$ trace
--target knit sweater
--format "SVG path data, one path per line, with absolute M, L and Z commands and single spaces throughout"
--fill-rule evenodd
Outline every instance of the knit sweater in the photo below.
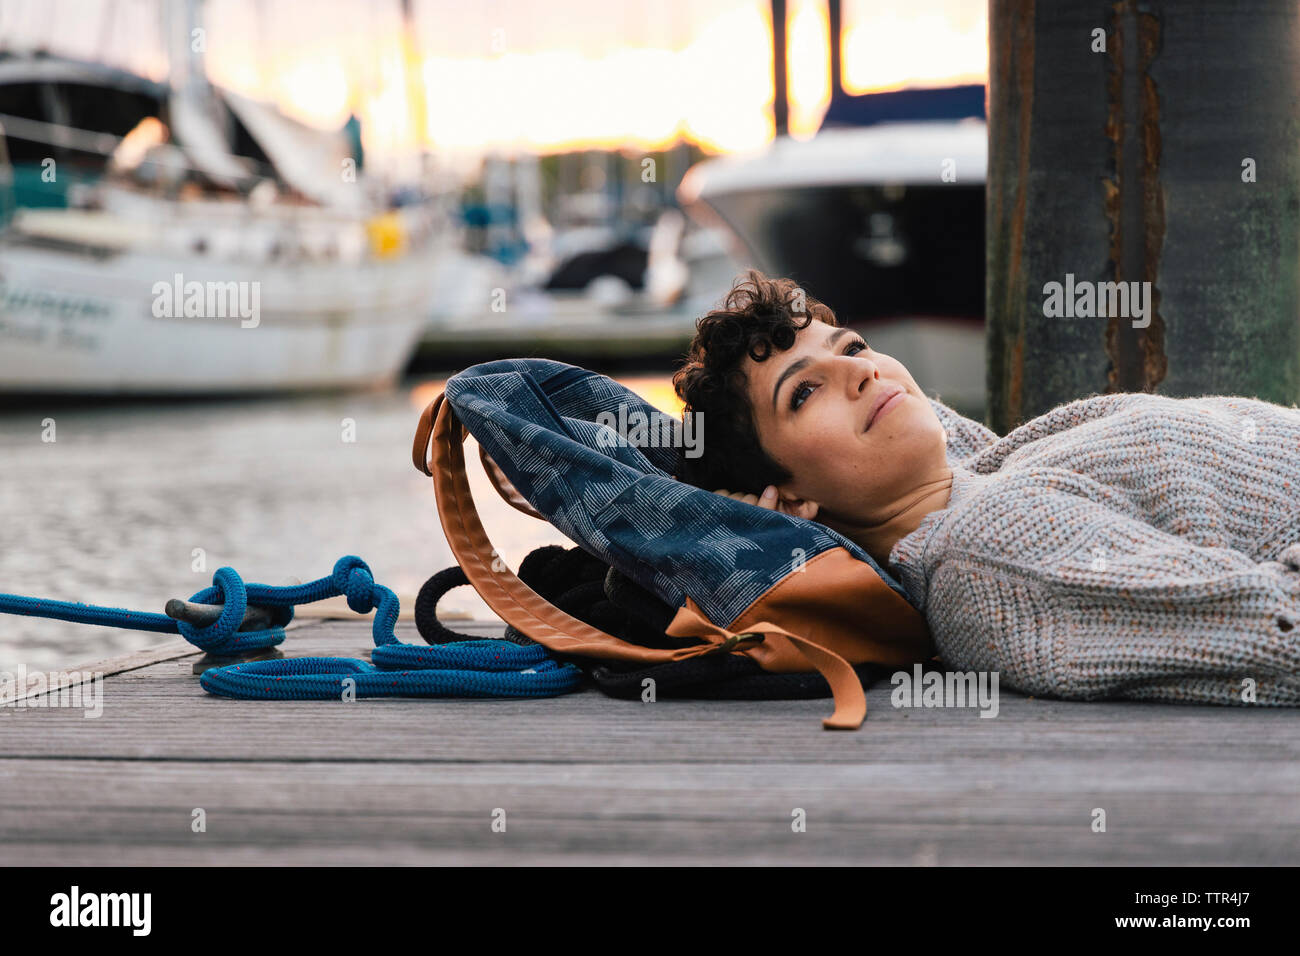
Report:
M 1092 396 L 1063 404 L 1000 437 L 933 398 L 931 404 L 948 434 L 947 455 L 954 477 L 950 500 L 894 545 L 887 563 L 927 619 L 943 665 L 955 670 L 998 671 L 1001 684 L 1026 694 L 1075 700 L 1114 698 L 1249 705 L 1243 690 L 1253 680 L 1257 705 L 1300 706 L 1300 410 L 1242 397 L 1171 398 L 1143 392 Z

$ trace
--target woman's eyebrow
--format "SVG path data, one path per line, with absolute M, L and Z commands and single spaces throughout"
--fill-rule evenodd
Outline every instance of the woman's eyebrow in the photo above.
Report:
M 776 411 L 779 392 L 784 381 L 789 377 L 797 372 L 808 364 L 812 359 L 805 357 L 790 364 L 781 374 L 778 378 L 773 391 L 772 404 L 773 411 Z
M 784 381 L 807 365 L 812 360 L 806 357 L 792 363 L 783 371 L 776 381 L 772 398 L 772 410 L 776 411 L 779 392 Z M 825 348 L 831 348 L 839 338 L 851 331 L 846 327 L 839 327 L 829 334 L 824 341 Z

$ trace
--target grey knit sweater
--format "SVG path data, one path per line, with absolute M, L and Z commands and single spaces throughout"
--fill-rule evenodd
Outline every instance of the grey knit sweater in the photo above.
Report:
M 930 402 L 948 434 L 947 454 L 955 477 L 948 507 L 931 513 L 890 551 L 889 565 L 928 620 L 940 657 L 949 669 L 998 671 L 1001 683 L 1026 694 L 1080 700 L 1122 698 L 1246 705 L 1300 706 L 1300 409 L 1239 397 L 1172 398 L 1144 393 L 1100 395 L 1063 404 L 1002 437 L 932 398 Z M 1255 702 L 1242 694 L 1253 680 Z

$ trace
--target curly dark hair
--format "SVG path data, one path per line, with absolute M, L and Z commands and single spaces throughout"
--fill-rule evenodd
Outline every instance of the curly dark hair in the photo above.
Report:
M 751 268 L 733 286 L 721 306 L 697 320 L 696 331 L 683 365 L 673 376 L 674 390 L 685 405 L 683 415 L 702 413 L 704 427 L 699 458 L 689 458 L 680 450 L 675 478 L 706 489 L 759 493 L 768 485 L 781 485 L 793 476 L 761 447 L 746 388 L 747 382 L 742 367 L 746 355 L 760 363 L 776 352 L 792 348 L 798 331 L 817 319 L 831 325 L 839 325 L 835 313 L 788 278 L 771 278 Z

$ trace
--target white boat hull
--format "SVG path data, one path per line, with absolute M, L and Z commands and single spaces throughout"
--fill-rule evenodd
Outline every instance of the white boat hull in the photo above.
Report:
M 428 255 L 417 255 L 357 264 L 314 262 L 257 265 L 133 250 L 96 254 L 10 241 L 0 248 L 0 392 L 104 394 L 211 393 L 361 388 L 388 384 L 400 374 L 424 330 L 430 296 Z M 226 316 L 184 316 L 183 301 L 156 315 L 157 283 L 173 284 L 178 273 L 185 283 L 257 283 L 258 314 L 255 321 L 230 308 Z

